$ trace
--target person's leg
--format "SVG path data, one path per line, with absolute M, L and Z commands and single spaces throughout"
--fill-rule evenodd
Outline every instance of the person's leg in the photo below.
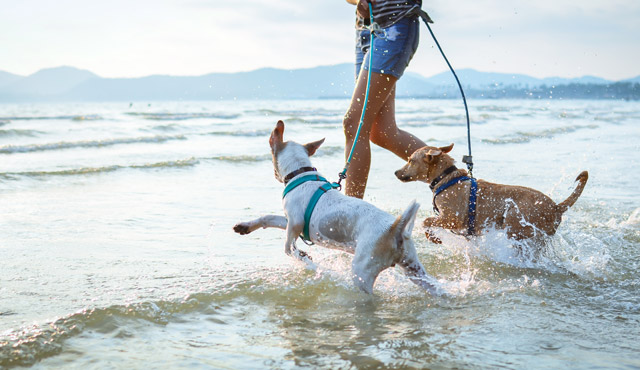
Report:
M 396 90 L 394 85 L 393 89 L 378 113 L 371 129 L 370 136 L 371 142 L 392 152 L 404 160 L 406 160 L 418 149 L 427 145 L 424 142 L 412 134 L 398 128 L 395 119 L 395 94 Z
M 369 98 L 362 126 L 347 173 L 347 177 L 345 181 L 345 195 L 363 198 L 367 182 L 371 159 L 369 139 L 373 124 L 378 114 L 393 90 L 397 79 L 393 76 L 372 72 Z M 346 141 L 345 150 L 345 158 L 348 158 L 356 136 L 365 99 L 368 76 L 368 71 L 363 69 L 359 76 L 349 109 L 344 118 L 343 124 Z

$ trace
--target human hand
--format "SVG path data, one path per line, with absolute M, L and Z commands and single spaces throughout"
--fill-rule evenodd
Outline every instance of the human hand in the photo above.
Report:
M 358 0 L 357 9 L 357 11 L 358 15 L 366 19 L 369 18 L 369 9 L 368 0 Z M 376 2 L 375 0 L 371 0 L 371 4 Z

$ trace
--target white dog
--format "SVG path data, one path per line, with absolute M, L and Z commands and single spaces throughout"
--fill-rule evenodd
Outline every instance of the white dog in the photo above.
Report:
M 434 279 L 428 275 L 418 258 L 411 234 L 419 205 L 415 201 L 397 218 L 360 199 L 345 196 L 338 191 L 333 190 L 311 165 L 309 158 L 323 143 L 324 139 L 304 145 L 283 141 L 284 123 L 279 120 L 269 139 L 272 152 L 276 179 L 288 185 L 283 196 L 283 203 L 285 216 L 267 215 L 251 221 L 239 223 L 233 227 L 235 232 L 244 235 L 252 232 L 259 228 L 273 227 L 286 230 L 285 252 L 302 260 L 310 258 L 295 246 L 296 239 L 306 230 L 307 236 L 313 243 L 353 254 L 352 271 L 354 284 L 367 293 L 372 293 L 374 283 L 380 272 L 397 264 L 402 268 L 411 281 L 433 294 L 435 294 Z M 324 184 L 326 190 L 319 197 L 308 219 L 307 229 L 305 229 L 305 215 L 315 193 Z

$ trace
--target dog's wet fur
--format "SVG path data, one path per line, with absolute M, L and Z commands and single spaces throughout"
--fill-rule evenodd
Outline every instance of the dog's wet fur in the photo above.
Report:
M 582 171 L 576 179 L 578 184 L 572 194 L 565 200 L 558 204 L 541 192 L 527 187 L 497 184 L 478 179 L 477 201 L 475 229 L 477 235 L 489 228 L 504 229 L 509 237 L 518 240 L 531 240 L 537 245 L 543 244 L 546 237 L 554 235 L 562 219 L 563 213 L 576 202 L 583 190 L 588 179 L 588 171 Z M 423 222 L 427 238 L 435 243 L 441 243 L 440 239 L 433 234 L 432 230 L 439 228 L 446 229 L 458 234 L 467 235 L 470 185 L 469 180 L 449 187 L 436 197 L 435 203 L 440 213 L 435 217 L 428 217 Z M 420 181 L 430 184 L 448 168 L 454 165 L 455 161 L 448 153 L 452 150 L 453 144 L 442 147 L 426 146 L 414 152 L 404 166 L 395 172 L 396 177 L 403 182 Z M 457 169 L 437 182 L 439 186 L 454 178 L 469 175 L 465 169 Z
M 397 264 L 413 283 L 435 295 L 434 279 L 428 275 L 419 260 L 411 235 L 415 219 L 419 206 L 414 200 L 401 216 L 395 217 L 360 199 L 345 196 L 336 190 L 330 190 L 320 198 L 311 216 L 309 224 L 309 232 L 311 240 L 315 244 L 353 254 L 352 275 L 354 284 L 366 293 L 372 293 L 375 281 L 380 272 Z M 324 183 L 320 181 L 307 181 L 291 191 L 283 198 L 284 216 L 274 215 L 267 215 L 251 221 L 238 223 L 234 227 L 234 231 L 242 235 L 250 233 L 259 228 L 273 227 L 286 230 L 285 253 L 292 255 L 303 261 L 310 261 L 310 257 L 305 253 L 297 249 L 295 243 L 303 229 L 305 211 L 314 192 Z M 303 167 L 311 167 L 310 157 L 317 151 L 324 139 L 303 145 L 283 139 L 284 125 L 283 121 L 278 121 L 269 139 L 273 160 L 275 176 L 278 181 L 283 182 L 286 175 Z M 312 171 L 293 176 L 292 181 L 299 177 L 319 173 Z

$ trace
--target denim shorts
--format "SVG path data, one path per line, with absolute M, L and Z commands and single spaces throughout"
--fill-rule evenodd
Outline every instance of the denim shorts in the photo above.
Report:
M 410 61 L 417 49 L 419 42 L 419 18 L 415 17 L 405 17 L 394 24 L 376 33 L 373 46 L 374 51 L 372 72 L 391 75 L 399 79 L 403 74 Z M 361 67 L 368 71 L 369 67 L 370 32 L 368 29 L 356 30 L 356 56 L 355 71 L 357 80 Z

